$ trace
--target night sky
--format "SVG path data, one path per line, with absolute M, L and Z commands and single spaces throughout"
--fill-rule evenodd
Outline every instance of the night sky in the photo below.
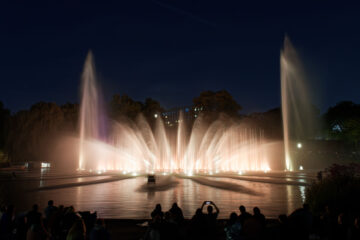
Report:
M 287 1 L 283 2 L 265 1 L 226 1 L 148 0 L 104 1 L 68 1 L 47 1 L 23 4 L 18 1 L 0 1 L 0 100 L 14 112 L 26 108 L 39 101 L 51 101 L 60 104 L 79 101 L 79 84 L 84 61 L 89 48 L 93 51 L 97 71 L 105 98 L 109 100 L 114 93 L 127 94 L 136 100 L 142 101 L 147 97 L 158 99 L 165 108 L 190 105 L 193 97 L 205 90 L 228 90 L 243 108 L 243 113 L 267 110 L 280 105 L 280 70 L 279 57 L 285 33 L 289 36 L 302 59 L 318 100 L 317 104 L 323 110 L 341 100 L 360 102 L 360 6 L 328 1 Z

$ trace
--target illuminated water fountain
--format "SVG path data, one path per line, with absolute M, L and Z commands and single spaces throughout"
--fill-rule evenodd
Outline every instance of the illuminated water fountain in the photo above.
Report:
M 140 115 L 135 122 L 127 123 L 121 123 L 110 120 L 105 121 L 106 117 L 101 111 L 101 99 L 96 81 L 92 54 L 89 53 L 86 60 L 82 77 L 82 97 L 80 114 L 79 169 L 93 170 L 101 172 L 109 170 L 117 170 L 127 172 L 155 172 L 159 171 L 166 172 L 183 172 L 189 175 L 196 171 L 208 173 L 223 171 L 239 172 L 249 170 L 257 171 L 259 170 L 266 171 L 270 170 L 263 131 L 259 129 L 249 129 L 225 117 L 221 117 L 209 124 L 205 122 L 201 115 L 197 117 L 192 126 L 188 126 L 181 113 L 177 126 L 177 131 L 169 131 L 160 116 L 156 120 L 156 126 L 152 129 L 144 117 Z M 104 132 L 104 126 L 108 126 L 108 130 Z
M 282 109 L 284 141 L 285 158 L 286 170 L 292 171 L 302 167 L 298 162 L 297 164 L 292 153 L 296 145 L 299 149 L 299 141 L 309 139 L 314 133 L 316 120 L 315 119 L 315 110 L 311 103 L 311 98 L 309 89 L 307 85 L 303 66 L 297 54 L 288 37 L 285 37 L 284 42 L 284 47 L 281 53 L 280 63 L 281 65 L 281 87 Z

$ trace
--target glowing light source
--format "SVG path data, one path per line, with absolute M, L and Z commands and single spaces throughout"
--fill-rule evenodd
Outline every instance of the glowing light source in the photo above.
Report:
M 303 166 L 301 164 L 299 167 L 299 170 L 303 170 Z
M 158 118 L 158 114 L 154 114 L 154 118 Z
M 297 143 L 297 148 L 300 148 L 298 149 L 302 148 L 302 144 L 301 143 Z
M 50 168 L 50 163 L 42 162 L 41 164 L 41 168 Z

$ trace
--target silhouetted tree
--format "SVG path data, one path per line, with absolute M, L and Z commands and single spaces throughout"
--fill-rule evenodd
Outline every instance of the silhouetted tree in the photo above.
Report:
M 61 129 L 65 131 L 74 132 L 77 130 L 78 125 L 79 109 L 79 105 L 77 104 L 67 103 L 65 104 L 60 106 L 62 113 L 63 111 L 64 119 L 63 124 L 61 128 Z
M 1 101 L 0 102 L 0 150 L 4 148 L 6 138 L 8 133 L 8 129 L 10 121 L 10 110 L 6 109 Z
M 145 117 L 146 117 L 149 122 L 153 122 L 155 120 L 154 115 L 155 114 L 159 114 L 165 110 L 161 107 L 161 106 L 159 102 L 151 98 L 146 98 L 145 102 L 143 105 L 142 112 Z
M 360 139 L 360 104 L 356 104 L 350 101 L 345 101 L 337 103 L 334 107 L 330 107 L 324 115 L 325 124 L 325 128 L 330 137 L 333 138 L 346 141 L 355 144 L 355 146 L 358 146 Z
M 127 95 L 125 94 L 121 96 L 119 94 L 115 94 L 112 99 L 110 103 L 110 114 L 113 119 L 118 120 L 124 117 L 126 117 L 130 119 L 135 119 L 140 112 L 141 112 L 142 106 L 141 102 L 134 101 L 134 100 Z
M 243 123 L 244 123 L 248 126 L 254 128 L 263 129 L 266 137 L 272 139 L 282 139 L 283 137 L 282 115 L 281 108 L 275 108 L 265 112 L 257 113 L 253 113 L 248 116 L 243 117 L 242 122 Z
M 9 133 L 8 135 L 5 149 L 12 161 L 39 161 L 43 158 L 48 156 L 51 152 L 52 146 L 62 128 L 64 119 L 64 115 L 60 107 L 53 103 L 40 102 L 35 104 L 28 111 L 20 111 L 11 117 L 11 121 Z
M 205 115 L 212 117 L 218 116 L 219 113 L 224 113 L 232 117 L 239 117 L 238 113 L 242 108 L 226 90 L 216 91 L 218 92 L 208 91 L 201 92 L 199 96 L 193 99 L 193 110 L 199 110 Z

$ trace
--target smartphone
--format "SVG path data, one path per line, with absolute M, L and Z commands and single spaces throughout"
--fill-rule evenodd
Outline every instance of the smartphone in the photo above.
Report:
M 210 205 L 211 203 L 211 201 L 206 201 L 205 203 L 206 205 Z

